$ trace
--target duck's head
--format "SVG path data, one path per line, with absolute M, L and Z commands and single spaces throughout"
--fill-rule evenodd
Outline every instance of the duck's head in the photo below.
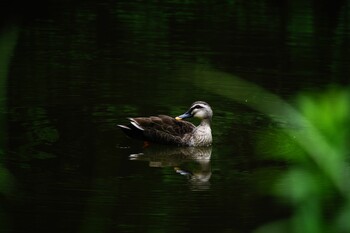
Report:
M 194 117 L 203 120 L 203 119 L 207 119 L 211 120 L 212 116 L 213 116 L 213 112 L 209 104 L 203 101 L 197 101 L 193 103 L 188 111 L 181 115 L 176 117 L 175 119 L 178 120 L 182 120 L 182 119 Z

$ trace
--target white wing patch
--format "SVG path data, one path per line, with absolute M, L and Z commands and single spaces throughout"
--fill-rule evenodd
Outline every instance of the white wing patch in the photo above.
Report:
M 131 124 L 138 129 L 144 131 L 144 130 L 134 119 L 130 118 L 129 119 Z

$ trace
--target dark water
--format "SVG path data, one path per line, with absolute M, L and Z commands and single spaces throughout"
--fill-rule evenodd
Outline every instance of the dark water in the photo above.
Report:
M 271 221 L 288 216 L 291 210 L 270 196 L 273 183 L 286 168 L 286 164 L 264 159 L 269 152 L 268 146 L 258 145 L 261 138 L 282 127 L 293 127 L 281 116 L 273 116 L 277 123 L 264 113 L 255 110 L 245 103 L 258 99 L 264 103 L 270 103 L 274 101 L 248 91 L 239 102 L 220 95 L 222 88 L 232 87 L 232 91 L 245 91 L 244 86 L 219 81 L 220 75 L 207 75 L 225 73 L 258 85 L 291 102 L 300 91 L 321 89 L 329 84 L 347 84 L 350 56 L 349 45 L 349 4 L 345 0 L 334 3 L 325 1 L 290 1 L 196 1 L 133 2 L 125 1 L 90 1 L 69 4 L 47 6 L 46 12 L 37 16 L 26 15 L 15 30 L 13 52 L 8 68 L 6 114 L 4 135 L 5 153 L 1 170 L 4 180 L 0 189 L 2 205 L 0 211 L 2 232 L 250 232 Z M 192 102 L 205 99 L 214 109 L 214 117 L 212 126 L 214 141 L 212 147 L 204 151 L 154 146 L 143 150 L 142 143 L 130 140 L 116 128 L 116 124 L 126 122 L 126 117 L 165 114 L 176 116 L 184 112 Z M 211 89 L 203 88 L 201 82 L 214 81 Z

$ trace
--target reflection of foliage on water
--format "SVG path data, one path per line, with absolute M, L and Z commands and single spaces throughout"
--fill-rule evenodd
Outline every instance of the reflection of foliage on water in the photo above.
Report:
M 31 108 L 23 111 L 23 109 L 15 111 L 11 113 L 13 120 L 18 120 L 17 124 L 21 125 L 24 131 L 22 137 L 25 137 L 25 141 L 16 148 L 14 152 L 19 155 L 21 160 L 42 159 L 53 158 L 57 156 L 49 152 L 45 151 L 45 146 L 49 146 L 56 142 L 59 138 L 59 134 L 57 130 L 53 125 L 45 109 L 40 107 L 35 108 Z

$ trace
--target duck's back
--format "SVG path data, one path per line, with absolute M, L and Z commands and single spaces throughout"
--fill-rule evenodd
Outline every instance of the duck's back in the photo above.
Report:
M 182 145 L 188 145 L 186 139 L 188 134 L 191 134 L 196 127 L 191 123 L 186 121 L 179 121 L 169 116 L 163 115 L 158 116 L 130 118 L 130 124 L 126 126 L 122 125 L 118 125 L 125 133 L 131 137 L 147 141 L 152 142 L 163 144 Z

